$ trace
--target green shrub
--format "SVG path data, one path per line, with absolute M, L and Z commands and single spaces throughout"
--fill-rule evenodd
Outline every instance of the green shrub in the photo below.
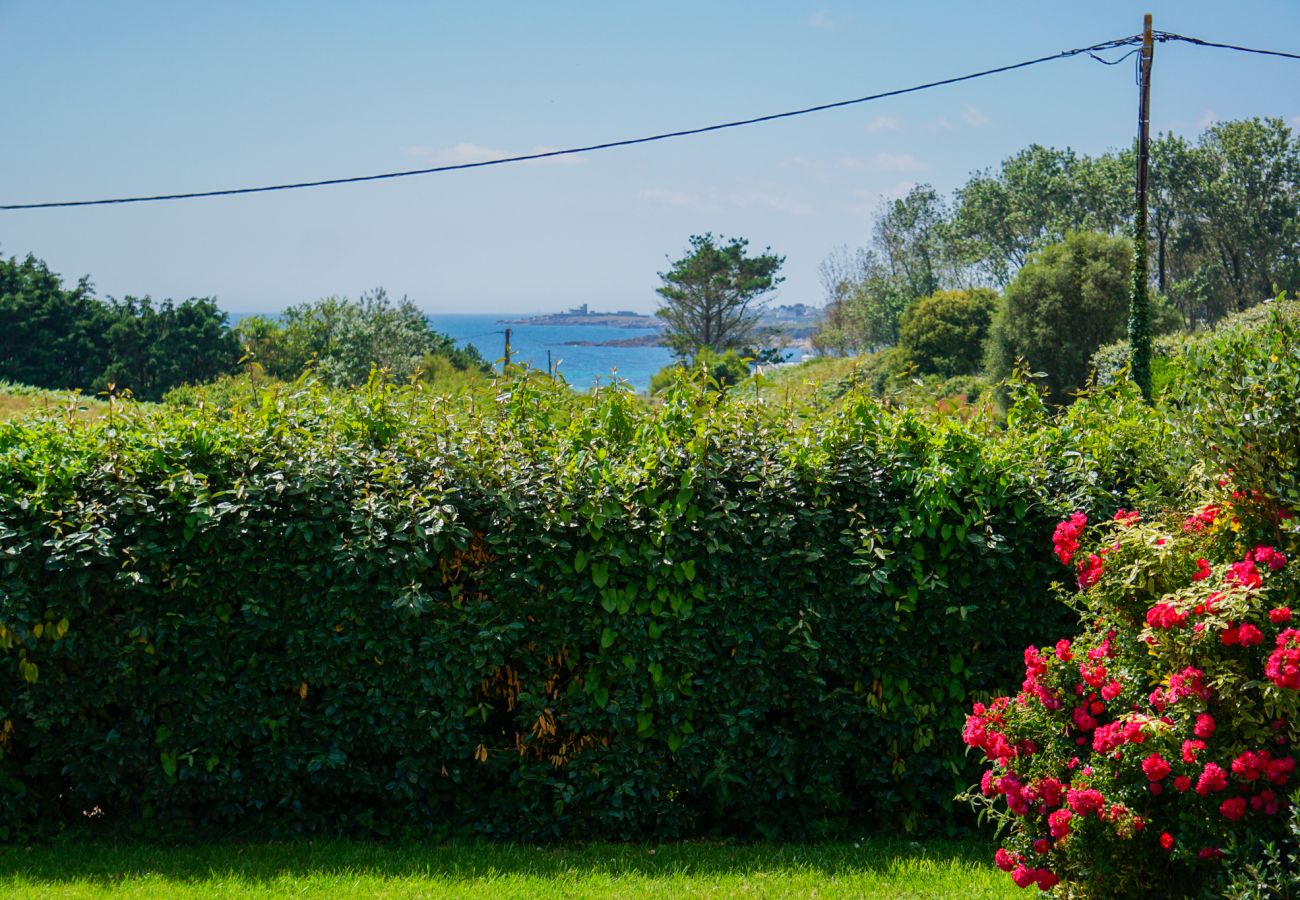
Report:
M 432 329 L 422 311 L 406 297 L 394 303 L 381 287 L 355 300 L 333 297 L 289 307 L 277 318 L 255 316 L 240 320 L 235 331 L 247 361 L 275 379 L 292 381 L 309 370 L 328 385 L 336 387 L 356 386 L 365 382 L 374 368 L 383 369 L 399 380 L 432 376 L 447 369 L 436 361 L 448 362 L 454 371 L 487 374 L 491 369 L 473 346 L 458 347 L 450 337 Z
M 1205 459 L 1209 476 L 1230 472 L 1235 483 L 1261 501 L 1254 506 L 1266 526 L 1277 529 L 1277 515 L 1284 510 L 1300 510 L 1300 334 L 1300 304 L 1282 301 L 1262 305 L 1185 350 L 1179 375 L 1169 389 L 1168 406 L 1176 411 L 1186 460 Z
M 1194 337 L 1185 333 L 1158 336 L 1153 343 L 1153 396 L 1159 397 L 1172 381 L 1177 365 L 1177 358 L 1181 351 Z M 1125 373 L 1130 363 L 1130 350 L 1128 341 L 1124 339 L 1103 345 L 1096 350 L 1090 361 L 1090 367 L 1098 384 L 1105 386 L 1113 383 Z
M 1132 490 L 1113 481 L 1112 434 L 1165 458 L 1122 392 L 1094 398 L 1095 429 L 1049 415 L 1032 397 L 1013 409 L 1010 429 L 886 409 L 857 390 L 825 416 L 805 420 L 682 381 L 653 407 L 615 389 L 584 399 L 541 376 L 499 383 L 495 400 L 469 407 L 376 381 L 354 392 L 325 392 L 306 384 L 264 391 L 259 402 L 136 409 L 118 404 L 102 422 L 78 425 L 56 420 L 0 425 L 0 752 L 0 825 L 10 837 L 94 820 L 120 828 L 241 828 L 257 833 L 422 830 L 516 837 L 842 834 L 866 827 L 951 828 L 953 794 L 973 776 L 955 733 L 969 702 L 1011 685 L 1017 650 L 1068 627 L 1072 613 L 1040 599 L 1055 571 L 1045 542 L 1066 498 L 1110 510 Z
M 1044 400 L 1040 384 L 1022 374 L 1011 384 L 1012 403 L 1007 415 L 1007 434 L 999 444 L 1025 477 L 1036 479 L 1061 508 L 1108 516 L 1119 508 L 1159 509 L 1186 494 L 1187 468 L 1180 458 L 1178 431 L 1166 417 L 1154 414 L 1131 381 L 1082 392 L 1072 404 L 1058 411 Z
M 1153 370 L 1154 395 L 1159 396 L 1176 383 L 1186 381 L 1187 355 L 1190 348 L 1202 348 L 1226 332 L 1251 332 L 1269 327 L 1276 315 L 1296 317 L 1300 304 L 1280 298 L 1275 301 L 1261 303 L 1226 318 L 1210 329 L 1197 332 L 1171 331 L 1156 338 L 1154 343 Z M 1104 386 L 1114 382 L 1129 363 L 1129 346 L 1126 339 L 1101 346 L 1093 355 L 1090 364 L 1098 383 Z
M 1097 348 L 1122 336 L 1125 330 L 1131 249 L 1126 239 L 1079 231 L 1033 255 L 1007 287 L 989 332 L 986 363 L 990 377 L 1001 380 L 1010 374 L 1018 357 L 1030 366 L 1044 371 L 1050 399 L 1060 404 L 1088 381 L 1090 358 Z
M 331 395 L 337 402 L 343 400 L 349 388 L 328 388 L 307 372 L 292 382 L 284 382 L 266 375 L 257 365 L 240 374 L 223 376 L 205 384 L 183 386 L 169 391 L 162 400 L 166 404 L 183 407 L 195 407 L 202 405 L 221 410 L 255 409 L 265 403 L 278 402 L 281 398 L 297 396 L 310 384 L 310 389 L 320 395 Z M 476 369 L 458 370 L 445 356 L 429 354 L 411 383 L 414 393 L 422 393 L 428 398 L 455 398 L 458 404 L 472 405 L 475 400 L 486 400 L 492 398 L 493 381 Z M 390 376 L 377 370 L 371 376 L 381 380 Z
M 1221 896 L 1228 900 L 1292 900 L 1300 883 L 1300 809 L 1293 795 L 1288 817 L 1286 837 L 1281 840 L 1264 842 L 1252 858 L 1243 860 L 1228 871 L 1226 884 L 1222 886 Z
M 865 355 L 860 358 L 860 364 L 851 371 L 845 390 L 864 387 L 877 397 L 884 396 L 888 391 L 895 390 L 912 374 L 914 367 L 911 361 L 899 347 L 891 347 Z
M 714 389 L 725 389 L 750 377 L 751 371 L 749 361 L 734 349 L 719 353 L 705 347 L 699 347 L 690 361 L 666 366 L 651 377 L 650 394 L 660 394 L 681 379 L 698 380 Z
M 998 295 L 993 290 L 977 288 L 970 290 L 940 291 L 913 303 L 902 316 L 899 328 L 899 347 L 923 374 L 936 375 L 946 378 L 973 375 L 981 369 L 983 348 L 991 320 L 998 301 Z

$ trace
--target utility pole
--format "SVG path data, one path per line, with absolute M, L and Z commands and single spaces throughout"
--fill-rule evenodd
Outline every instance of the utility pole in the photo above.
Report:
M 504 364 L 503 371 L 509 367 L 511 359 L 511 345 L 510 343 L 512 331 L 508 326 L 504 332 L 505 339 L 504 348 Z
M 1150 400 L 1152 391 L 1152 342 L 1150 322 L 1150 301 L 1148 293 L 1147 248 L 1148 214 L 1147 194 L 1149 162 L 1150 88 L 1154 48 L 1151 13 L 1144 16 L 1143 40 L 1138 63 L 1139 102 L 1136 189 L 1136 209 L 1133 237 L 1134 251 L 1128 329 L 1131 352 L 1131 375 L 1145 399 Z

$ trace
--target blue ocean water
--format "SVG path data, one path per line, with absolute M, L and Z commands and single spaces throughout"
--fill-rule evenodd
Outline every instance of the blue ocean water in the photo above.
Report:
M 545 325 L 504 325 L 501 320 L 524 317 L 495 314 L 431 314 L 426 317 L 432 328 L 450 336 L 460 344 L 471 344 L 489 361 L 499 364 L 504 352 L 504 328 L 511 327 L 512 362 L 527 362 L 530 366 L 546 371 L 549 350 L 552 361 L 566 381 L 576 389 L 584 390 L 598 383 L 607 384 L 615 377 L 627 381 L 637 392 L 647 391 L 652 374 L 672 362 L 671 351 L 662 347 L 626 347 L 568 346 L 565 342 L 576 341 L 598 342 L 631 338 L 651 333 L 654 329 L 640 329 L 593 325 L 555 326 Z

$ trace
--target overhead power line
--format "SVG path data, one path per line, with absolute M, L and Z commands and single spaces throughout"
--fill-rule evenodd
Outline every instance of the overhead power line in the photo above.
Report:
M 1128 57 L 1131 52 L 1112 61 L 1096 56 L 1098 52 L 1140 44 L 1141 35 L 1134 35 L 994 68 L 899 89 L 762 116 L 725 122 L 701 127 L 564 149 L 472 162 L 367 175 L 227 189 L 85 200 L 59 201 L 0 205 L 0 211 L 79 207 L 180 200 L 262 193 L 376 181 L 503 165 L 592 152 L 702 134 L 810 114 L 908 94 L 1086 54 L 1098 62 L 1114 65 Z M 1300 54 L 1260 49 L 1210 41 L 1169 32 L 1154 32 L 1155 40 L 1161 42 L 1178 41 L 1194 45 L 1290 59 L 1300 59 Z
M 20 210 L 77 207 L 179 200 L 261 193 L 385 180 L 515 163 L 585 153 L 702 134 L 810 114 L 922 91 L 1081 55 L 1119 48 L 1141 42 L 1141 36 L 1134 35 L 968 74 L 856 98 L 817 105 L 794 110 L 700 127 L 584 146 L 481 161 L 367 175 L 242 188 L 98 199 L 0 205 L 0 210 Z
M 1154 39 L 1161 42 L 1176 41 L 1185 42 L 1193 45 L 1231 50 L 1254 54 L 1270 56 L 1300 60 L 1300 54 L 1287 52 L 1252 48 L 1230 44 L 1213 42 L 1170 32 L 1156 31 Z
M 1136 48 L 1113 60 L 1109 60 L 1090 52 L 1088 55 L 1094 60 L 1105 65 L 1112 66 L 1117 65 L 1135 54 L 1140 52 L 1140 48 Z

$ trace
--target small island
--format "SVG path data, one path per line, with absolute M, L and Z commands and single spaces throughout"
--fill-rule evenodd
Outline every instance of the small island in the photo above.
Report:
M 664 341 L 663 331 L 627 338 L 621 338 L 602 341 L 574 340 L 563 342 L 563 346 L 571 346 L 588 347 L 592 346 L 609 347 L 644 347 L 667 346 Z
M 587 303 L 563 313 L 547 314 L 512 320 L 502 320 L 501 324 L 555 326 L 589 325 L 624 328 L 661 329 L 665 327 L 663 321 L 656 317 L 627 310 L 612 312 L 590 311 Z

